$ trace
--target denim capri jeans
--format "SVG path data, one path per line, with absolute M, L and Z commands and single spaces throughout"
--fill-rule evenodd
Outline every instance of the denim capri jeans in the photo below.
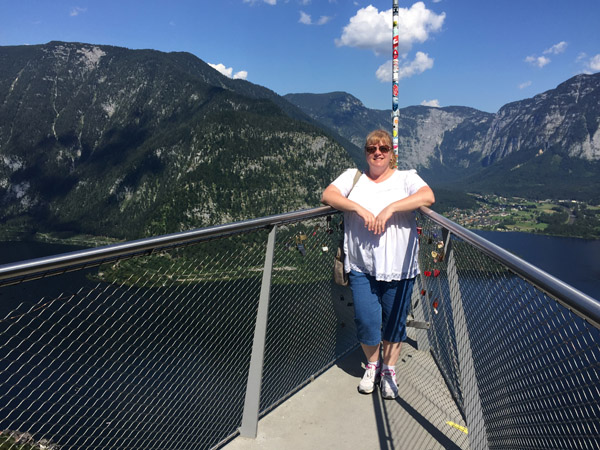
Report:
M 379 345 L 382 340 L 395 343 L 406 341 L 406 324 L 415 278 L 390 281 L 377 281 L 373 276 L 360 272 L 352 270 L 349 274 L 350 285 L 353 293 L 355 317 L 358 339 L 361 344 L 372 346 Z

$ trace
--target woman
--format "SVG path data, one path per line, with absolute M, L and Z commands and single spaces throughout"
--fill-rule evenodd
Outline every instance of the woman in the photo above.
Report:
M 433 192 L 414 170 L 400 171 L 395 169 L 396 163 L 390 135 L 385 130 L 375 130 L 366 137 L 365 154 L 368 169 L 352 187 L 357 169 L 348 169 L 328 186 L 323 193 L 322 202 L 344 212 L 345 234 L 344 238 L 345 262 L 345 271 L 349 273 L 350 284 L 353 294 L 358 338 L 367 359 L 365 373 L 358 387 L 359 392 L 366 394 L 373 392 L 375 384 L 379 381 L 383 398 L 390 399 L 396 398 L 398 391 L 395 372 L 395 366 L 400 353 L 401 344 L 406 338 L 406 319 L 410 303 L 415 278 L 419 273 L 417 261 L 418 251 L 418 239 L 414 211 L 420 207 L 433 205 L 435 198 Z M 383 360 L 380 366 L 380 345 L 383 341 Z

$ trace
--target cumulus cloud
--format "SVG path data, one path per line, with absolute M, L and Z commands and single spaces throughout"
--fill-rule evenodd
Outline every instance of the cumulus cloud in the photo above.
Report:
M 70 16 L 72 17 L 77 16 L 82 13 L 87 11 L 87 8 L 75 7 L 70 11 Z
M 583 61 L 587 58 L 587 54 L 584 52 L 580 52 L 577 57 L 576 60 L 577 63 L 581 63 Z
M 306 12 L 300 11 L 300 17 L 299 22 L 306 25 L 323 25 L 330 21 L 332 17 L 326 16 L 321 16 L 318 20 L 317 22 L 313 22 L 312 19 L 311 15 L 304 13 Z
M 518 85 L 519 90 L 520 89 L 524 89 L 532 85 L 532 83 L 531 81 L 527 81 Z
M 562 41 L 558 43 L 547 49 L 542 53 L 544 54 L 559 54 L 564 52 L 565 51 L 568 44 L 564 41 Z
M 432 99 L 434 100 L 425 100 L 421 102 L 421 105 L 426 106 L 439 108 L 440 106 L 440 104 L 438 100 L 436 99 Z
M 379 81 L 384 82 L 391 82 L 392 80 L 392 62 L 393 61 L 389 60 L 378 68 L 376 72 L 376 77 Z
M 417 52 L 414 60 L 406 63 L 399 67 L 399 79 L 408 78 L 421 73 L 433 67 L 434 63 L 434 59 L 429 57 L 428 55 L 422 52 Z M 379 67 L 376 72 L 377 79 L 382 82 L 392 82 L 392 61 L 390 60 Z
M 239 71 L 233 74 L 233 68 L 228 68 L 221 63 L 215 64 L 207 63 L 212 67 L 228 78 L 237 79 L 241 79 L 246 80 L 248 75 L 247 71 Z
M 525 57 L 525 62 L 537 67 L 542 68 L 551 62 L 550 58 L 546 56 L 540 56 L 533 55 Z M 543 55 L 557 55 L 563 53 L 566 49 L 568 44 L 564 40 L 558 43 L 543 51 Z
M 276 5 L 277 1 L 278 0 L 263 0 L 264 2 L 270 5 Z M 255 4 L 255 3 L 260 0 L 242 0 L 245 2 L 243 3 Z
M 577 62 L 582 63 L 584 67 L 583 72 L 589 74 L 595 73 L 600 71 L 600 53 L 594 56 L 589 58 L 584 52 L 577 57 Z
M 358 10 L 356 14 L 344 28 L 341 37 L 335 40 L 336 46 L 345 46 L 356 47 L 371 50 L 379 55 L 391 51 L 390 38 L 392 30 L 392 10 L 381 11 L 370 5 Z M 398 51 L 402 54 L 407 54 L 415 43 L 422 43 L 429 39 L 430 34 L 441 30 L 445 19 L 445 13 L 437 14 L 426 8 L 424 2 L 417 2 L 409 8 L 400 8 L 398 17 L 399 39 Z
M 537 56 L 529 56 L 525 58 L 525 62 L 526 62 L 534 66 L 541 68 L 550 63 L 551 60 L 547 57 L 543 56 L 535 57 Z
M 300 11 L 300 17 L 299 22 L 303 24 L 310 25 L 312 22 L 311 16 L 302 11 Z

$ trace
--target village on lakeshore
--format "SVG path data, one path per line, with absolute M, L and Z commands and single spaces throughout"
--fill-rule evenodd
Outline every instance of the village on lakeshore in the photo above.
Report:
M 565 199 L 561 200 L 531 200 L 515 197 L 505 197 L 494 195 L 469 194 L 474 197 L 477 203 L 477 208 L 467 210 L 455 208 L 444 212 L 445 216 L 468 229 L 475 229 L 495 231 L 514 231 L 596 239 L 600 239 L 600 206 L 587 204 L 586 202 Z

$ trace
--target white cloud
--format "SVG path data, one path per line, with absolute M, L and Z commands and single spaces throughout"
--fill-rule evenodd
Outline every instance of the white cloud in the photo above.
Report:
M 537 67 L 542 68 L 551 62 L 550 58 L 546 56 L 540 56 L 533 55 L 525 57 L 525 62 Z M 562 41 L 558 43 L 543 51 L 543 55 L 557 55 L 563 53 L 566 49 L 568 45 L 566 41 Z
M 277 1 L 278 0 L 263 0 L 264 2 L 270 5 L 276 5 Z M 255 3 L 260 0 L 243 0 L 244 4 L 245 3 L 255 4 Z
M 592 72 L 596 72 L 600 71 L 600 54 L 597 54 L 588 61 L 586 65 Z
M 376 77 L 379 81 L 384 82 L 391 82 L 392 80 L 392 62 L 393 61 L 389 60 L 378 68 L 376 72 Z
M 317 22 L 313 22 L 311 17 L 312 16 L 302 11 L 300 11 L 300 16 L 299 23 L 301 23 L 307 25 L 323 25 L 330 21 L 332 17 L 326 16 L 321 16 Z
M 215 64 L 207 63 L 212 67 L 223 75 L 229 78 L 246 80 L 248 75 L 247 71 L 239 71 L 233 74 L 233 68 L 228 68 L 221 63 Z
M 584 52 L 580 52 L 582 53 L 579 53 L 576 59 L 576 61 L 577 63 L 581 63 L 583 61 L 587 58 L 587 54 Z
M 532 85 L 532 83 L 531 81 L 527 81 L 518 85 L 519 90 L 520 89 L 524 89 Z
M 392 14 L 392 10 L 381 11 L 371 5 L 358 10 L 356 14 L 344 28 L 341 37 L 335 40 L 336 46 L 348 46 L 372 50 L 377 54 L 382 54 L 391 51 Z M 424 2 L 417 2 L 409 8 L 400 8 L 398 17 L 399 23 L 399 42 L 398 51 L 402 54 L 408 53 L 414 43 L 421 43 L 429 39 L 431 33 L 440 31 L 445 19 L 445 13 L 437 14 L 426 8 Z
M 435 99 L 431 100 L 425 100 L 421 102 L 421 105 L 426 106 L 439 108 L 440 106 L 439 100 Z
M 558 43 L 547 49 L 542 53 L 544 54 L 559 54 L 564 52 L 565 51 L 568 44 L 564 41 L 562 41 Z
M 582 73 L 591 74 L 600 71 L 600 54 L 590 57 L 584 52 L 580 52 L 574 61 L 578 64 L 580 64 L 583 66 Z
M 405 64 L 399 68 L 399 79 L 408 78 L 424 72 L 424 71 L 432 68 L 434 64 L 434 59 L 429 57 L 428 55 L 422 52 L 417 52 L 414 60 Z M 377 79 L 382 82 L 392 82 L 392 61 L 390 60 L 379 67 L 376 72 Z
M 312 20 L 310 15 L 307 14 L 302 11 L 300 11 L 300 17 L 299 21 L 300 23 L 308 25 L 312 24 Z
M 529 56 L 525 58 L 525 62 L 530 63 L 530 64 L 538 67 L 541 68 L 550 63 L 551 61 L 548 57 L 542 56 L 537 57 L 535 56 Z
M 70 15 L 71 17 L 78 16 L 79 14 L 87 11 L 87 8 L 75 7 L 71 10 Z

